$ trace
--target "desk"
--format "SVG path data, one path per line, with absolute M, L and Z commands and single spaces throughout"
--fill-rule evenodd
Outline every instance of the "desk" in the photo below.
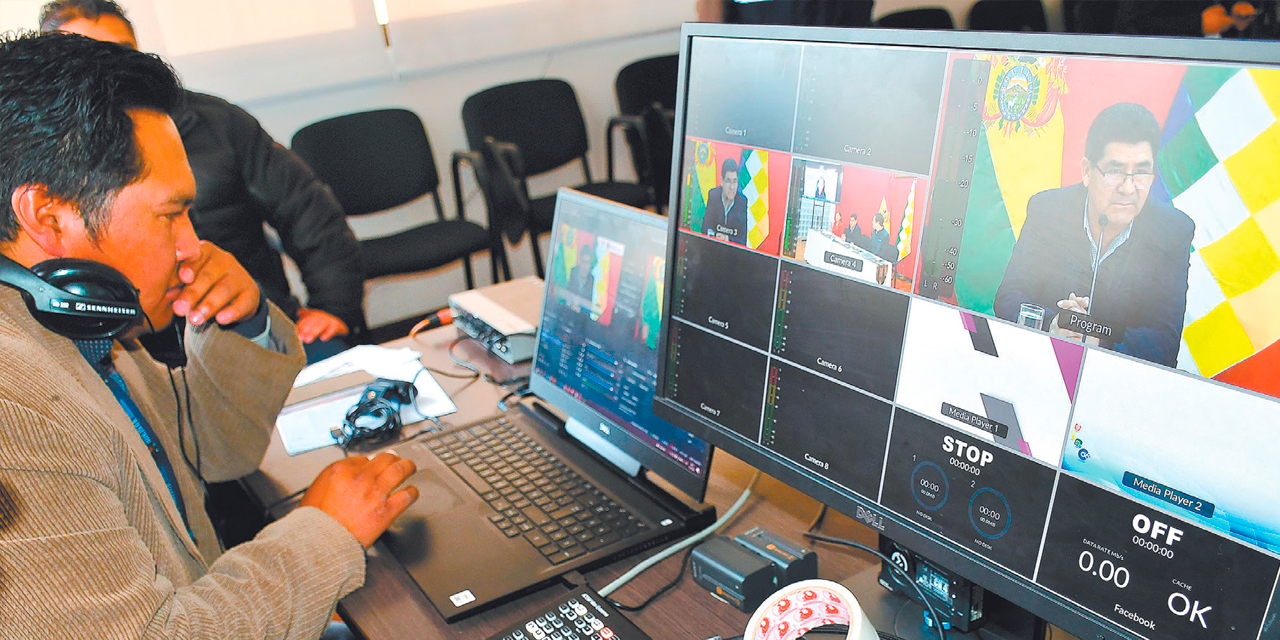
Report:
M 892 272 L 893 267 L 891 263 L 863 248 L 847 243 L 824 230 L 810 229 L 806 235 L 804 258 L 806 263 L 829 272 L 852 277 L 872 283 L 884 284 Z
M 490 636 L 544 608 L 566 590 L 555 585 L 451 625 L 445 623 L 398 561 L 379 542 L 369 552 L 366 584 L 339 603 L 339 612 L 349 625 L 370 640 L 409 638 L 476 640 Z M 642 611 L 625 615 L 656 640 L 701 640 L 718 634 L 727 638 L 742 634 L 750 616 L 717 600 L 686 576 L 682 584 Z M 892 632 L 909 639 L 925 637 L 918 631 L 921 609 L 883 590 L 874 582 L 880 566 L 862 553 L 829 545 L 805 544 L 819 551 L 820 577 L 844 582 L 863 602 L 873 623 L 881 630 Z M 758 524 L 796 542 L 821 506 L 810 498 L 768 476 L 761 476 L 751 499 L 721 533 L 732 536 Z M 251 490 L 267 505 L 305 487 L 326 465 L 343 457 L 335 446 L 290 457 L 275 433 L 258 472 L 246 480 Z M 459 407 L 459 412 L 441 418 L 446 427 L 459 426 L 497 414 L 496 404 L 506 393 L 488 383 L 436 376 Z M 724 511 L 749 483 L 755 469 L 725 453 L 715 453 L 706 500 Z M 424 364 L 447 371 L 462 370 L 451 363 L 447 350 L 458 334 L 453 327 L 443 327 L 414 337 L 393 341 L 389 346 L 408 346 L 421 352 Z M 612 595 L 623 603 L 637 603 L 675 576 L 682 553 L 650 569 Z M 525 372 L 529 366 L 513 367 L 489 355 L 469 339 L 458 344 L 455 353 L 501 380 Z M 834 511 L 823 525 L 822 532 L 876 546 L 875 532 Z M 592 571 L 585 576 L 592 587 L 601 588 L 653 551 Z M 411 438 L 419 429 L 409 425 L 405 432 Z

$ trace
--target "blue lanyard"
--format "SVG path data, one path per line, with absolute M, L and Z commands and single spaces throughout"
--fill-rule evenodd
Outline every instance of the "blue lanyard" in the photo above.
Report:
M 196 540 L 189 523 L 183 497 L 178 488 L 175 473 L 166 452 L 152 428 L 137 405 L 131 398 L 123 379 L 108 358 L 104 357 L 95 364 L 93 356 L 99 354 L 103 345 L 87 343 L 106 343 L 107 352 L 109 356 L 110 341 L 75 341 L 82 353 L 102 378 L 129 418 L 143 442 L 149 450 L 176 505 L 189 535 Z

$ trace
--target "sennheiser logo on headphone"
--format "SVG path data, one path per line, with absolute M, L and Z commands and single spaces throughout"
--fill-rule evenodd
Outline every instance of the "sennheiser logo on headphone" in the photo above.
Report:
M 50 304 L 52 307 L 79 312 L 102 313 L 125 316 L 134 316 L 137 312 L 133 308 L 81 302 L 75 302 L 69 303 L 65 301 L 57 299 L 51 299 Z

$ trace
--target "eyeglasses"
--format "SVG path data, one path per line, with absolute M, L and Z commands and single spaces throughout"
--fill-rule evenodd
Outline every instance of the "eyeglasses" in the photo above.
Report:
M 1132 179 L 1134 187 L 1140 189 L 1146 189 L 1150 187 L 1154 181 L 1155 177 L 1154 172 L 1147 170 L 1143 170 L 1132 172 L 1127 172 L 1117 168 L 1104 169 L 1093 162 L 1094 167 L 1102 175 L 1104 182 L 1108 187 L 1115 188 L 1124 183 L 1126 179 Z

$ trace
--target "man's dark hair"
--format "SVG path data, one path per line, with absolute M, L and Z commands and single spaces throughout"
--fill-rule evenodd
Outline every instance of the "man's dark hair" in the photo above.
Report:
M 44 5 L 40 15 L 40 31 L 45 33 L 56 31 L 66 23 L 76 19 L 98 20 L 103 15 L 114 16 L 124 21 L 132 32 L 134 27 L 131 22 L 126 16 L 123 9 L 113 0 L 54 0 Z
M 1153 155 L 1160 149 L 1161 128 L 1151 111 L 1142 105 L 1133 103 L 1116 103 L 1102 110 L 1094 120 L 1088 131 L 1085 144 L 1085 157 L 1095 163 L 1102 159 L 1107 145 L 1112 143 L 1135 144 L 1146 142 L 1150 144 Z
M 739 164 L 732 158 L 727 158 L 722 164 L 720 175 L 722 177 L 731 172 L 736 174 L 739 170 Z
M 95 241 L 107 222 L 108 213 L 119 190 L 141 178 L 145 169 L 139 154 L 130 109 L 146 109 L 166 113 L 174 112 L 182 99 L 180 84 L 172 69 L 157 56 L 71 34 L 55 33 L 41 35 L 26 33 L 0 36 L 0 198 L 0 241 L 14 241 L 19 228 L 12 205 L 12 194 L 23 185 L 43 185 L 50 195 L 78 206 L 90 239 Z

